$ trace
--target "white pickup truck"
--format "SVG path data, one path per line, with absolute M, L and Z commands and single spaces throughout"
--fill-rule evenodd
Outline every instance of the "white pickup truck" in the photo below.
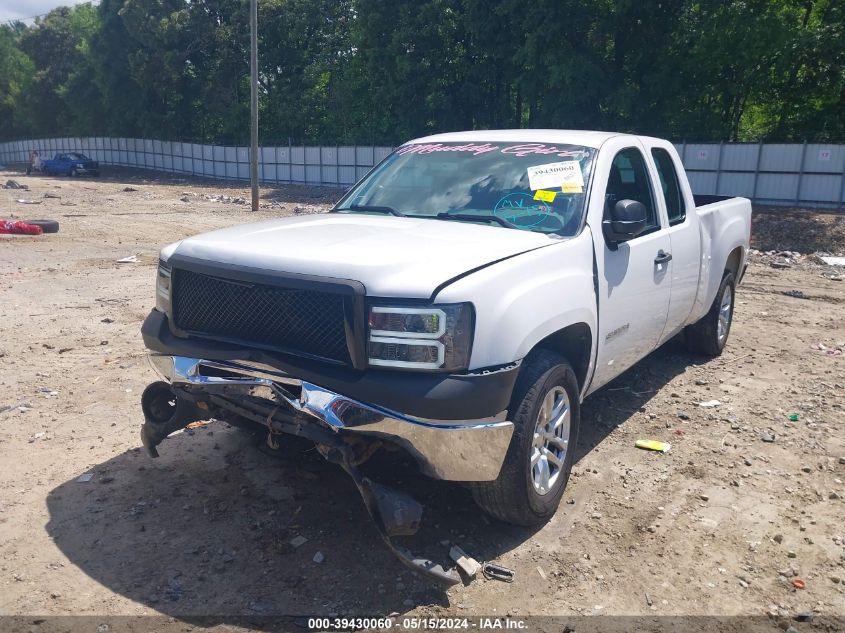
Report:
M 665 140 L 616 133 L 550 130 L 508 130 L 444 134 L 407 142 L 379 164 L 326 214 L 279 219 L 225 229 L 185 239 L 161 250 L 155 308 L 143 324 L 143 337 L 154 366 L 167 381 L 152 384 L 144 394 L 142 439 L 152 454 L 165 435 L 200 417 L 266 424 L 272 433 L 292 433 L 313 439 L 326 456 L 353 471 L 378 447 L 391 444 L 407 451 L 430 477 L 468 482 L 481 509 L 502 520 L 522 525 L 540 523 L 555 513 L 570 474 L 583 399 L 683 330 L 693 353 L 720 355 L 730 331 L 736 286 L 744 272 L 750 237 L 751 204 L 748 199 L 693 196 L 675 147 Z M 369 490 L 371 513 L 385 512 L 384 496 Z M 393 536 L 413 527 L 387 526 Z

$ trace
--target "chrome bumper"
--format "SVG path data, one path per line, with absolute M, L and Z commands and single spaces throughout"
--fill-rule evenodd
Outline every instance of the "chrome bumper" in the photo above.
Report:
M 513 424 L 506 420 L 506 411 L 491 418 L 463 421 L 422 419 L 361 402 L 328 390 L 265 365 L 230 361 L 216 361 L 178 356 L 151 354 L 149 359 L 155 370 L 174 385 L 187 385 L 212 392 L 217 388 L 244 387 L 268 387 L 275 402 L 285 403 L 295 411 L 312 417 L 337 432 L 351 432 L 390 440 L 403 448 L 414 457 L 427 475 L 438 479 L 458 481 L 487 481 L 495 479 L 498 475 L 511 439 Z

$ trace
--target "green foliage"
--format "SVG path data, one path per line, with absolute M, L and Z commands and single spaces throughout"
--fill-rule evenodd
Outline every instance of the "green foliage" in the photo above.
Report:
M 32 62 L 17 46 L 21 25 L 11 26 L 2 25 L 0 29 L 0 138 L 9 138 L 28 125 L 27 121 L 21 119 L 22 113 L 18 107 L 23 95 L 28 89 L 34 69 Z
M 845 130 L 845 4 L 840 0 L 564 0 L 282 0 L 259 0 L 259 97 L 261 137 L 265 143 L 398 143 L 408 138 L 450 130 L 525 127 L 614 129 L 688 140 L 842 140 Z M 98 7 L 58 8 L 32 25 L 0 25 L 0 138 L 64 135 L 140 136 L 235 144 L 247 143 L 249 120 L 249 0 L 102 0 Z

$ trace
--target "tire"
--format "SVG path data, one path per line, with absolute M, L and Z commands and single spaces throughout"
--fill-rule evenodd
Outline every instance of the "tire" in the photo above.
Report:
M 69 175 L 72 178 L 76 178 L 78 175 L 78 173 L 76 169 L 75 168 L 70 170 Z
M 580 419 L 579 389 L 575 374 L 569 362 L 559 354 L 545 350 L 536 350 L 526 358 L 517 380 L 507 418 L 514 423 L 513 435 L 498 478 L 493 481 L 471 483 L 469 487 L 478 506 L 486 513 L 507 523 L 523 526 L 533 526 L 547 521 L 556 511 L 570 476 L 578 434 Z M 556 405 L 565 393 L 568 404 L 569 436 L 562 427 L 556 444 L 535 434 L 543 405 L 550 397 Z M 549 448 L 555 451 L 555 460 L 563 463 L 551 474 L 553 479 L 544 493 L 537 486 L 538 470 L 542 470 L 543 450 L 548 454 Z M 548 472 L 555 468 L 554 461 L 545 458 Z M 536 468 L 531 465 L 532 458 L 540 455 Z M 566 450 L 560 461 L 560 449 Z
M 708 313 L 697 322 L 685 328 L 685 336 L 687 345 L 691 352 L 709 356 L 720 356 L 726 344 L 732 323 L 735 299 L 735 284 L 734 275 L 730 272 L 726 272 L 723 277 L 718 291 Z
M 52 220 L 23 220 L 27 223 L 40 226 L 42 229 L 43 233 L 57 233 L 59 230 L 59 222 Z

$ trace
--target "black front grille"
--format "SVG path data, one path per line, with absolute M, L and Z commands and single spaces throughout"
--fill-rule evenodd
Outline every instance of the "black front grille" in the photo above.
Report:
M 335 293 L 309 289 L 289 288 L 220 278 L 182 269 L 173 269 L 172 305 L 174 322 L 178 329 L 191 334 L 252 344 L 271 349 L 329 359 L 347 364 L 351 363 L 346 337 L 344 296 Z

